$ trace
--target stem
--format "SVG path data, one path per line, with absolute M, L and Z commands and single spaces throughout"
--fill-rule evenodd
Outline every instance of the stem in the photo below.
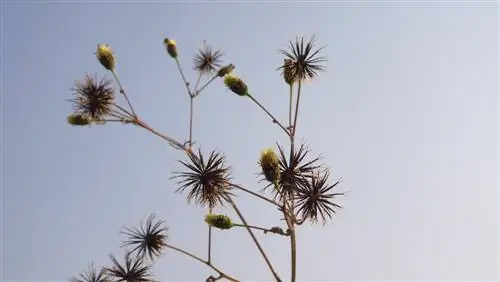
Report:
M 212 227 L 210 224 L 208 227 L 208 258 L 207 260 L 209 264 L 211 261 L 211 243 Z M 212 212 L 212 208 L 209 208 L 209 214 L 213 213 Z
M 230 276 L 222 271 L 218 268 L 211 264 L 210 262 L 206 261 L 195 255 L 182 249 L 181 249 L 169 244 L 166 244 L 166 247 L 190 257 L 193 259 L 198 261 L 208 266 L 218 273 L 221 276 L 231 281 L 235 282 L 239 282 L 240 281 Z
M 247 193 L 259 198 L 276 206 L 280 208 L 281 208 L 281 205 L 274 201 L 270 199 L 266 198 L 266 197 L 254 192 L 247 189 L 241 186 L 236 184 L 230 183 L 230 187 L 231 186 L 235 188 L 239 189 Z
M 137 118 L 137 116 L 129 99 L 121 83 L 115 70 L 113 70 L 111 71 L 120 89 L 120 92 L 124 97 L 129 107 L 133 117 Z
M 193 90 L 194 93 L 190 93 L 194 95 L 197 91 L 197 89 L 201 80 L 202 74 L 200 71 L 198 74 L 198 76 L 195 86 Z
M 289 101 L 289 127 L 291 131 L 292 129 L 292 113 L 293 95 L 293 84 L 290 84 L 289 89 L 290 94 Z
M 268 116 L 272 119 L 273 123 L 278 124 L 285 132 L 288 136 L 290 136 L 290 132 L 272 115 L 266 108 L 255 99 L 252 95 L 248 94 L 247 96 L 263 110 Z
M 298 87 L 296 104 L 294 120 L 293 126 L 292 137 L 295 137 L 297 125 L 297 121 L 299 109 L 300 97 L 301 91 L 301 87 L 302 83 L 300 79 L 298 82 Z
M 281 235 L 285 236 L 289 236 L 282 230 L 280 231 L 276 231 L 271 228 L 265 228 L 257 226 L 249 225 L 248 226 L 249 228 L 263 231 L 265 234 L 268 233 L 272 233 Z M 246 225 L 242 224 L 233 224 L 234 227 L 247 227 Z
M 274 269 L 271 263 L 262 247 L 253 233 L 251 229 L 248 225 L 244 217 L 232 199 L 231 196 L 226 194 L 227 195 L 223 195 L 230 204 L 237 214 L 241 221 L 242 221 L 255 244 L 264 259 L 277 282 L 281 282 L 282 281 L 279 277 L 279 276 Z
M 139 126 L 147 130 L 161 138 L 165 140 L 173 147 L 179 150 L 180 150 L 187 152 L 185 153 L 192 154 L 192 152 L 184 147 L 181 143 L 172 138 L 160 133 L 147 124 L 141 120 L 137 120 L 135 123 Z
M 191 94 L 190 97 L 190 113 L 189 130 L 189 147 L 191 150 L 192 146 L 192 141 L 193 123 L 193 108 L 194 98 Z
M 200 95 L 201 92 L 211 83 L 218 77 L 216 73 L 212 78 L 205 83 L 199 90 L 196 90 L 196 93 L 194 93 L 195 98 L 196 96 Z
M 192 95 L 191 91 L 189 87 L 189 83 L 188 83 L 182 70 L 182 68 L 179 62 L 178 58 L 175 58 L 176 63 L 181 76 L 186 87 L 188 94 L 189 95 L 191 96 Z
M 291 262 L 291 282 L 296 282 L 296 259 L 297 255 L 296 240 L 295 223 L 295 219 L 290 217 L 289 214 L 294 215 L 294 208 L 293 197 L 290 201 L 290 209 L 289 213 L 286 212 L 286 204 L 284 214 L 286 222 L 290 231 L 290 240 Z M 300 100 L 301 89 L 302 83 L 299 79 L 298 84 L 297 97 L 295 111 L 294 120 L 292 130 L 290 137 L 290 161 L 293 157 L 294 151 L 294 144 L 297 126 L 297 122 Z M 287 201 L 286 197 L 284 200 Z

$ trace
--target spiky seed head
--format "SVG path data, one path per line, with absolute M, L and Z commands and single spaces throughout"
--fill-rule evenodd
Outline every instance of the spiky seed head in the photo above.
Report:
M 178 57 L 178 53 L 177 46 L 175 40 L 167 38 L 165 38 L 164 41 L 165 46 L 168 53 L 171 57 L 175 59 Z
M 114 104 L 114 99 L 115 95 L 113 87 L 111 85 L 111 81 L 107 79 L 98 80 L 97 77 L 86 75 L 82 81 L 77 81 L 72 89 L 74 98 L 69 101 L 72 103 L 76 113 L 86 115 L 93 120 L 101 120 L 112 112 Z
M 259 162 L 262 172 L 264 175 L 266 180 L 272 183 L 274 183 L 278 180 L 280 176 L 279 161 L 278 157 L 275 152 L 272 148 L 269 148 L 262 151 Z
M 84 126 L 89 125 L 91 124 L 91 120 L 88 116 L 80 114 L 72 114 L 67 117 L 67 121 L 70 125 L 77 126 Z
M 96 55 L 98 60 L 102 66 L 106 69 L 110 71 L 114 71 L 115 67 L 115 59 L 110 46 L 107 44 L 98 44 L 97 46 L 97 50 Z
M 209 45 L 204 42 L 204 47 L 198 50 L 198 54 L 193 58 L 194 66 L 194 70 L 198 71 L 201 75 L 211 75 L 220 67 L 221 63 L 221 59 L 224 53 L 219 50 L 215 50 Z
M 223 77 L 229 74 L 235 69 L 235 65 L 231 64 L 228 65 L 223 67 L 219 69 L 218 74 L 217 72 L 218 77 Z
M 216 214 L 207 214 L 205 217 L 205 221 L 208 225 L 221 229 L 229 229 L 233 227 L 233 224 L 231 220 L 228 216 Z
M 326 60 L 326 58 L 318 54 L 325 48 L 323 47 L 314 50 L 315 44 L 314 35 L 309 41 L 305 42 L 303 37 L 299 38 L 296 38 L 295 42 L 289 42 L 290 46 L 290 51 L 282 50 L 280 51 L 285 57 L 285 61 L 278 69 L 285 73 L 289 77 L 285 80 L 292 81 L 304 81 L 316 77 L 321 72 L 326 70 L 326 68 L 323 64 Z
M 151 261 L 154 261 L 156 257 L 160 256 L 167 243 L 166 242 L 168 238 L 168 228 L 163 220 L 155 220 L 155 214 L 151 214 L 147 219 L 145 223 L 142 221 L 139 227 L 132 228 L 126 227 L 122 229 L 121 233 L 129 237 L 122 243 L 122 247 L 126 247 L 130 246 L 134 248 L 130 252 L 134 253 L 143 258 L 148 255 Z
M 75 276 L 69 279 L 69 282 L 107 282 L 111 281 L 108 278 L 106 274 L 106 270 L 103 268 L 99 269 L 94 266 L 94 264 L 90 264 L 87 270 L 86 270 L 81 273 L 80 273 L 78 277 Z
M 229 88 L 232 92 L 240 96 L 246 96 L 249 94 L 247 85 L 245 83 L 242 79 L 235 75 L 231 73 L 224 76 L 224 82 L 225 86 Z
M 132 253 L 126 251 L 126 252 L 123 264 L 118 261 L 115 256 L 110 254 L 109 256 L 114 266 L 105 268 L 108 275 L 112 280 L 110 281 L 123 282 L 148 282 L 155 281 L 152 278 L 152 264 L 146 264 L 143 258 L 139 256 L 132 256 Z

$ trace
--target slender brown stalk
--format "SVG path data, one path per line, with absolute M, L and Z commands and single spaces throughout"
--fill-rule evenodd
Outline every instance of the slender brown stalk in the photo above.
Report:
M 254 196 L 265 201 L 278 207 L 281 208 L 281 205 L 274 201 L 259 194 L 245 188 L 243 186 L 231 183 L 230 182 L 230 186 L 238 189 Z
M 276 271 L 275 271 L 273 266 L 262 247 L 257 239 L 251 229 L 248 225 L 243 215 L 232 199 L 231 196 L 226 194 L 225 198 L 230 204 L 237 214 L 238 216 L 245 226 L 246 230 L 247 230 L 263 258 L 266 262 L 269 268 L 277 282 L 281 282 L 282 281 Z
M 298 115 L 299 109 L 300 98 L 301 90 L 302 83 L 300 79 L 298 82 L 297 98 L 295 108 L 295 113 L 294 117 L 292 138 L 292 140 L 294 136 L 295 137 L 296 132 Z
M 190 150 L 192 148 L 192 144 L 193 126 L 193 111 L 194 97 L 192 96 L 190 96 L 190 113 L 189 130 L 189 146 Z
M 293 84 L 290 84 L 289 87 L 289 120 L 289 129 L 292 130 L 292 116 L 293 98 Z
M 211 268 L 216 272 L 222 277 L 234 282 L 238 282 L 240 281 L 227 274 L 209 262 L 204 260 L 197 256 L 189 252 L 166 243 L 166 247 L 190 257 L 195 260 L 199 261 L 199 262 L 204 264 Z
M 266 234 L 267 233 L 272 233 L 281 235 L 286 236 L 288 236 L 288 234 L 287 234 L 282 230 L 279 231 L 272 228 L 265 228 L 257 226 L 252 225 L 248 225 L 249 228 L 258 230 L 262 231 Z M 233 224 L 234 227 L 247 227 L 246 225 L 242 224 Z
M 202 91 L 211 83 L 218 77 L 216 73 L 212 78 L 205 83 L 198 91 L 198 88 L 194 94 L 193 94 L 195 97 L 201 94 Z
M 176 63 L 180 74 L 186 87 L 188 95 L 192 96 L 191 89 L 190 91 L 189 83 L 188 83 L 184 74 L 182 68 L 178 59 L 179 58 L 175 58 Z
M 268 116 L 272 119 L 273 123 L 277 124 L 288 136 L 290 136 L 290 132 L 271 114 L 264 106 L 255 99 L 252 95 L 248 94 L 248 97 L 262 109 Z
M 211 252 L 212 234 L 212 227 L 210 224 L 208 227 L 208 256 L 207 260 L 210 264 L 211 260 Z M 212 214 L 212 208 L 209 208 L 209 214 Z
M 110 72 L 112 73 L 114 78 L 120 89 L 120 92 L 124 97 L 128 105 L 133 117 L 137 118 L 137 116 L 129 99 L 121 83 L 115 70 L 114 70 Z
M 157 131 L 147 124 L 141 120 L 138 120 L 134 122 L 139 126 L 151 132 L 152 133 L 168 142 L 170 145 L 176 149 L 184 151 L 189 154 L 192 154 L 192 152 L 183 146 L 180 142 Z

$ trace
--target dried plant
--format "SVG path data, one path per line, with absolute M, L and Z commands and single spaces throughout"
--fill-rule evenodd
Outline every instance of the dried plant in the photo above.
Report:
M 223 65 L 223 53 L 205 42 L 193 59 L 193 69 L 198 73 L 194 87 L 188 82 L 180 61 L 181 54 L 175 40 L 167 37 L 163 41 L 167 53 L 176 64 L 190 102 L 189 136 L 186 141 L 178 140 L 156 130 L 137 114 L 117 75 L 115 57 L 108 44 L 97 44 L 96 59 L 114 77 L 115 86 L 110 80 L 87 76 L 73 87 L 74 98 L 70 100 L 73 104 L 74 112 L 67 117 L 68 123 L 74 126 L 102 125 L 113 122 L 136 126 L 150 132 L 165 141 L 174 149 L 184 152 L 187 159 L 179 161 L 184 170 L 173 172 L 171 179 L 177 182 L 176 192 L 186 194 L 187 201 L 208 209 L 204 220 L 208 227 L 208 255 L 204 258 L 169 243 L 168 228 L 163 220 L 158 220 L 153 213 L 137 227 L 124 227 L 121 233 L 126 236 L 121 246 L 132 250 L 126 251 L 123 265 L 111 254 L 111 266 L 96 270 L 93 266 L 76 278 L 70 278 L 72 282 L 124 281 L 131 282 L 153 281 L 152 266 L 166 250 L 178 252 L 209 267 L 215 273 L 207 276 L 206 281 L 217 281 L 223 279 L 230 281 L 241 281 L 213 264 L 211 257 L 212 227 L 228 233 L 235 228 L 245 229 L 264 260 L 274 280 L 282 281 L 278 273 L 261 244 L 257 235 L 278 235 L 290 241 L 290 281 L 297 282 L 297 246 L 296 229 L 306 221 L 323 224 L 332 219 L 340 207 L 335 198 L 345 193 L 334 191 L 340 181 L 329 182 L 330 174 L 328 167 L 318 162 L 320 157 L 310 157 L 310 150 L 303 144 L 296 146 L 295 141 L 303 82 L 316 77 L 327 68 L 323 64 L 327 59 L 319 54 L 324 48 L 315 48 L 314 37 L 309 40 L 298 38 L 290 44 L 290 50 L 282 50 L 282 65 L 278 68 L 284 81 L 289 86 L 288 124 L 282 123 L 263 105 L 259 102 L 244 79 L 235 74 L 235 66 L 231 63 Z M 286 134 L 290 143 L 288 149 L 278 144 L 276 152 L 273 148 L 264 149 L 258 159 L 262 180 L 268 183 L 255 191 L 232 182 L 230 167 L 222 153 L 213 150 L 205 156 L 199 148 L 194 152 L 193 131 L 193 105 L 196 98 L 216 79 L 220 79 L 228 90 L 256 105 L 277 126 Z M 245 193 L 275 207 L 282 216 L 286 225 L 266 227 L 250 224 L 234 200 L 237 192 Z M 229 207 L 237 214 L 239 223 L 225 214 L 211 213 L 216 207 L 225 209 Z M 115 88 L 127 105 L 120 105 L 116 98 Z M 271 199 L 266 196 L 266 191 L 271 191 Z

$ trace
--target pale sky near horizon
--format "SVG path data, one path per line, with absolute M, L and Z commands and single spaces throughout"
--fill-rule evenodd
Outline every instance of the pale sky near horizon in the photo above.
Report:
M 287 120 L 287 89 L 276 70 L 283 58 L 278 52 L 298 35 L 316 36 L 318 46 L 325 45 L 328 71 L 304 86 L 297 134 L 331 169 L 331 180 L 344 179 L 337 191 L 349 191 L 349 196 L 339 200 L 344 207 L 326 226 L 305 224 L 298 232 L 298 277 L 300 281 L 421 280 L 498 280 L 498 97 L 498 3 L 377 3 L 242 3 L 112 3 L 108 1 L 61 3 L 45 1 L 8 1 L 2 4 L 2 147 L 3 154 L 2 241 L 2 281 L 65 281 L 92 263 L 109 266 L 109 252 L 122 259 L 120 227 L 135 226 L 153 212 L 170 225 L 170 242 L 204 256 L 206 252 L 205 210 L 186 204 L 185 195 L 175 194 L 176 184 L 168 177 L 181 168 L 175 161 L 184 157 L 159 139 L 133 126 L 110 125 L 76 129 L 66 124 L 65 117 L 71 112 L 70 87 L 87 73 L 107 75 L 93 56 L 98 43 L 110 44 L 116 55 L 118 73 L 139 114 L 159 130 L 183 140 L 187 137 L 188 100 L 174 62 L 167 56 L 162 41 L 165 36 L 176 39 L 188 80 L 195 80 L 190 58 L 204 40 L 225 52 L 224 62 L 236 64 L 236 73 L 246 80 L 253 95 L 281 119 Z M 218 79 L 196 101 L 194 139 L 204 152 L 217 148 L 227 156 L 235 181 L 256 191 L 264 187 L 255 180 L 260 150 L 286 141 L 282 133 L 254 104 L 229 92 Z M 271 281 L 272 277 L 244 229 L 226 232 L 214 231 L 214 263 L 243 281 Z M 212 271 L 187 257 L 168 251 L 154 266 L 157 281 L 203 281 Z M 251 223 L 271 227 L 279 222 L 277 211 L 243 194 L 236 200 Z M 283 237 L 258 235 L 285 282 L 289 277 L 288 241 Z

